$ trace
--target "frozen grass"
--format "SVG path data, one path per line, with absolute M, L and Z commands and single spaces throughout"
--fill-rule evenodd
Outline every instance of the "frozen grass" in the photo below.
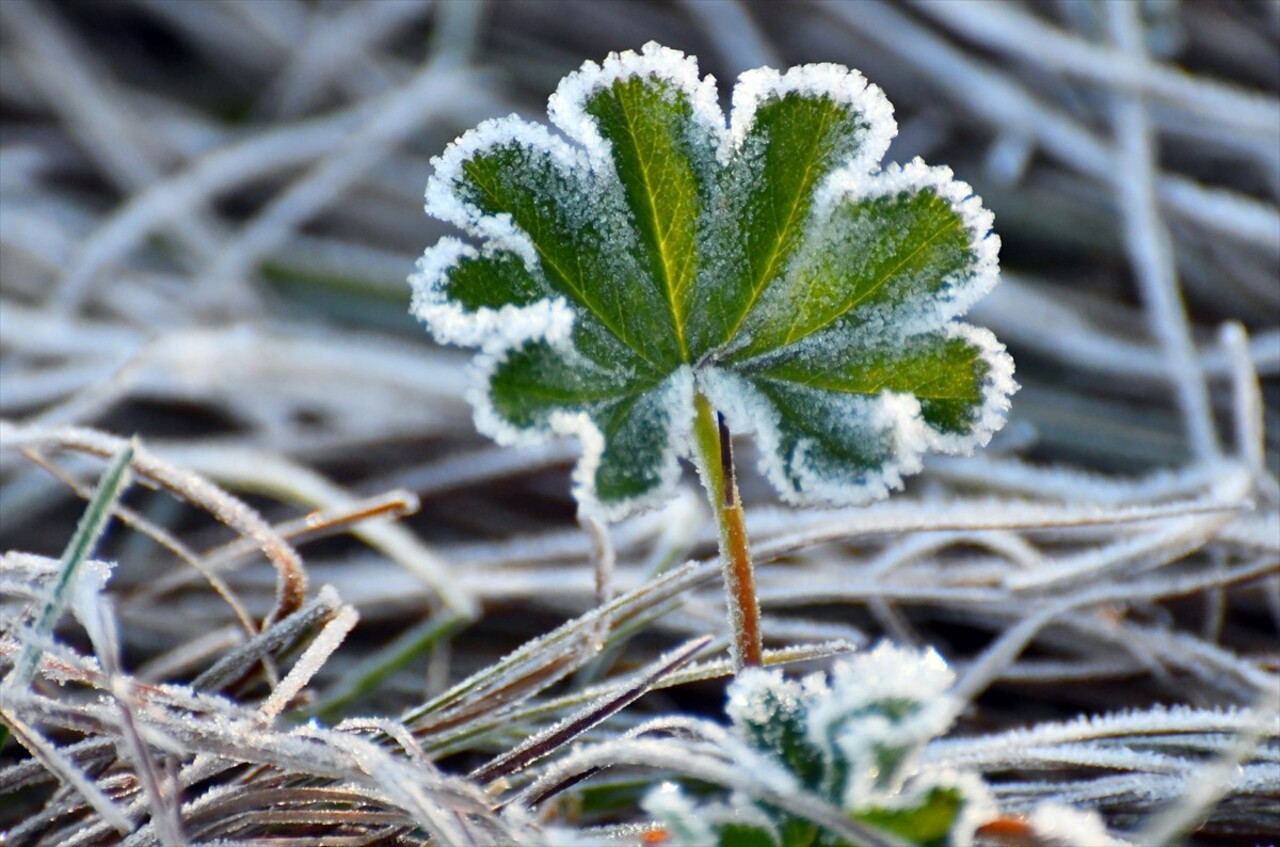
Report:
M 821 821 L 833 811 L 728 764 L 722 745 L 726 643 L 711 522 L 691 489 L 663 509 L 607 528 L 576 521 L 567 478 L 575 446 L 497 449 L 473 433 L 461 353 L 436 346 L 409 320 L 406 275 L 438 232 L 420 210 L 430 157 L 479 120 L 516 111 L 535 117 L 564 72 L 652 38 L 693 54 L 724 83 L 759 63 L 843 62 L 886 90 L 903 128 L 888 157 L 946 163 L 985 198 L 1003 242 L 1004 282 L 971 313 L 1011 347 L 1022 385 L 1007 428 L 975 459 L 936 458 L 902 496 L 868 508 L 825 511 L 779 507 L 760 479 L 744 478 L 770 660 L 812 669 L 883 636 L 939 650 L 957 674 L 958 724 L 922 752 L 928 764 L 984 773 L 1004 814 L 1037 816 L 1044 800 L 1101 812 L 1113 834 L 1145 845 L 1192 829 L 1199 844 L 1274 841 L 1280 788 L 1280 498 L 1276 480 L 1280 422 L 1280 18 L 1273 3 L 1062 4 L 933 2 L 681 3 L 176 2 L 136 0 L 94 5 L 0 2 L 0 516 L 0 725 L 0 829 L 9 844 L 323 844 L 628 842 L 652 830 L 639 801 L 660 779 L 694 776 Z M 132 479 L 97 550 L 64 553 L 104 467 L 135 432 Z M 35 621 L 65 574 L 61 619 L 49 638 Z

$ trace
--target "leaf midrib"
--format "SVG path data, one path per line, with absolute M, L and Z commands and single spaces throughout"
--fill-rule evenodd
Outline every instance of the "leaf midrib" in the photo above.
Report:
M 690 361 L 684 317 L 678 307 L 674 272 L 671 259 L 666 248 L 667 236 L 660 225 L 659 206 L 653 189 L 648 160 L 641 152 L 631 115 L 622 96 L 616 94 L 624 124 L 627 130 L 627 137 L 635 154 L 634 158 L 640 169 L 645 196 L 651 215 L 653 231 L 663 275 L 662 281 L 672 315 L 683 362 Z
M 578 390 L 564 389 L 533 382 L 521 384 L 521 393 L 537 399 L 565 402 L 593 403 L 634 398 L 638 398 L 661 384 L 662 379 L 651 382 L 643 381 L 636 386 L 625 386 L 620 390 L 611 392 L 606 390 L 589 392 Z
M 624 331 L 613 324 L 602 310 L 595 307 L 587 297 L 582 287 L 574 283 L 572 278 L 563 267 L 548 254 L 523 224 L 517 224 L 529 237 L 530 242 L 544 263 L 571 289 L 580 301 L 579 305 L 583 306 L 625 346 L 631 350 L 656 372 L 661 372 L 663 368 L 629 340 Z M 501 206 L 501 195 L 494 186 L 473 171 L 469 175 L 472 180 L 486 195 L 489 200 L 496 205 Z
M 781 254 L 781 245 L 794 224 L 795 219 L 803 198 L 807 196 L 806 187 L 811 185 L 810 176 L 814 169 L 818 149 L 834 109 L 829 107 L 823 109 L 822 118 L 818 128 L 813 134 L 813 142 L 806 160 L 804 175 L 792 200 L 785 225 L 777 231 L 777 237 L 772 247 L 768 264 L 762 274 L 752 282 L 752 294 L 744 308 L 742 309 L 729 333 L 725 337 L 724 342 L 731 341 L 738 333 L 746 317 L 750 314 L 772 277 L 774 268 Z
M 878 395 L 885 390 L 891 390 L 902 394 L 908 392 L 921 399 L 928 400 L 963 400 L 969 396 L 970 390 L 961 385 L 951 385 L 952 391 L 939 391 L 928 393 L 928 386 L 940 383 L 957 370 L 963 370 L 972 367 L 980 357 L 975 355 L 949 367 L 943 372 L 910 386 L 888 387 L 889 378 L 884 379 L 869 388 L 855 388 L 846 383 L 839 382 L 826 373 L 815 373 L 804 379 L 792 379 L 782 376 L 764 373 L 755 375 L 751 378 L 781 385 L 789 385 L 843 393 L 870 396 Z
M 862 294 L 823 322 L 800 334 L 796 332 L 803 309 L 798 309 L 787 336 L 780 348 L 812 335 L 820 331 L 846 315 L 884 287 L 888 280 L 894 276 L 904 267 L 931 244 L 960 227 L 961 223 L 958 218 L 952 220 L 926 238 L 913 250 L 892 267 L 888 269 Z M 806 306 L 816 286 L 810 285 L 806 291 Z

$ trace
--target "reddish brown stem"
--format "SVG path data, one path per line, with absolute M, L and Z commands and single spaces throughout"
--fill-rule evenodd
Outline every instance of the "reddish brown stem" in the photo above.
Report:
M 729 617 L 734 636 L 733 655 L 735 670 L 764 664 L 759 606 L 743 509 L 738 495 L 730 435 L 722 417 L 713 412 L 705 397 L 696 397 L 695 442 L 700 474 L 717 522 Z

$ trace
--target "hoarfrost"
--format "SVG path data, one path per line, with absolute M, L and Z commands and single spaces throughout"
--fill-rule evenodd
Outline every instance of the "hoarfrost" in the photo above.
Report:
M 811 704 L 807 729 L 809 741 L 833 760 L 841 760 L 849 764 L 848 781 L 844 788 L 846 806 L 855 808 L 871 796 L 896 791 L 910 771 L 909 766 L 917 751 L 951 724 L 957 711 L 955 702 L 944 694 L 954 681 L 954 675 L 934 649 L 922 651 L 898 646 L 886 641 L 848 662 L 838 663 L 832 674 L 830 695 Z
M 669 840 L 663 843 L 678 847 L 711 847 L 718 843 L 714 831 L 709 823 L 675 783 L 664 782 L 646 795 L 642 803 L 644 810 L 665 823 L 668 830 Z
M 537 251 L 527 233 L 515 225 L 508 214 L 488 215 L 459 195 L 454 187 L 462 180 L 464 163 L 483 151 L 506 145 L 510 145 L 542 152 L 567 173 L 585 173 L 588 169 L 585 155 L 549 132 L 544 126 L 527 122 L 513 114 L 483 122 L 451 143 L 440 156 L 434 157 L 431 162 L 435 170 L 428 182 L 425 194 L 425 210 L 427 214 L 453 224 L 497 248 L 508 249 L 520 255 L 530 267 L 537 264 Z
M 852 659 L 837 664 L 832 676 L 832 696 L 852 709 L 878 700 L 897 699 L 927 702 L 934 700 L 954 684 L 955 675 L 938 652 L 932 648 L 922 650 L 901 646 L 889 641 L 881 641 L 872 649 L 857 655 Z
M 545 298 L 526 306 L 509 304 L 497 309 L 484 307 L 469 312 L 449 298 L 443 288 L 449 274 L 462 260 L 481 255 L 479 251 L 455 238 L 444 237 L 417 259 L 416 272 L 408 278 L 413 290 L 411 313 L 426 324 L 438 343 L 498 349 L 512 348 L 526 341 L 540 339 L 555 343 L 567 340 L 573 328 L 574 313 L 563 297 Z M 535 277 L 540 275 L 538 265 L 525 265 Z
M 1099 847 L 1123 847 L 1130 843 L 1112 836 L 1097 813 L 1084 811 L 1056 803 L 1045 802 L 1038 805 L 1031 814 L 1029 821 L 1040 843 L 1063 847 L 1075 845 L 1095 845 Z
M 973 257 L 962 275 L 947 278 L 938 294 L 919 298 L 910 308 L 896 307 L 889 314 L 872 312 L 860 317 L 870 325 L 891 326 L 895 335 L 908 335 L 936 328 L 967 311 L 996 285 L 999 279 L 998 258 L 1001 242 L 992 229 L 994 218 L 968 183 L 955 179 L 952 170 L 945 166 L 928 166 L 918 157 L 905 164 L 891 163 L 882 171 L 865 168 L 860 162 L 834 171 L 814 193 L 814 218 L 826 218 L 843 201 L 856 201 L 924 192 L 931 192 L 947 202 L 970 235 L 969 246 Z
M 782 73 L 764 66 L 740 74 L 733 92 L 730 131 L 731 150 L 739 150 L 752 126 L 759 107 L 768 100 L 794 94 L 810 97 L 825 97 L 858 112 L 867 125 L 851 168 L 865 173 L 877 168 L 897 130 L 892 107 L 880 88 L 868 82 L 861 73 L 836 64 L 821 63 L 793 67 Z
M 694 126 L 716 141 L 717 151 L 725 146 L 726 134 L 725 120 L 718 103 L 716 81 L 713 76 L 699 77 L 697 58 L 649 41 L 638 53 L 629 50 L 610 54 L 600 66 L 589 60 L 577 71 L 564 78 L 548 100 L 548 113 L 553 123 L 569 137 L 582 144 L 592 161 L 608 161 L 611 154 L 609 143 L 601 137 L 594 119 L 585 112 L 585 104 L 591 95 L 619 81 L 635 77 L 652 77 L 666 82 L 685 95 L 691 108 Z
M 726 707 L 726 714 L 734 723 L 755 726 L 765 726 L 775 719 L 779 712 L 795 713 L 801 710 L 803 689 L 800 683 L 785 678 L 781 670 L 765 670 L 749 666 L 739 674 L 729 688 L 729 697 Z

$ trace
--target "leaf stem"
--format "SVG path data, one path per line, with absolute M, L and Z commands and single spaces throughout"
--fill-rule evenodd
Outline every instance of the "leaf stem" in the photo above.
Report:
M 742 505 L 738 495 L 730 435 L 722 417 L 713 410 L 705 397 L 700 394 L 695 399 L 694 445 L 700 477 L 718 524 L 720 550 L 730 622 L 734 637 L 732 655 L 735 672 L 749 666 L 763 665 L 759 606 Z

